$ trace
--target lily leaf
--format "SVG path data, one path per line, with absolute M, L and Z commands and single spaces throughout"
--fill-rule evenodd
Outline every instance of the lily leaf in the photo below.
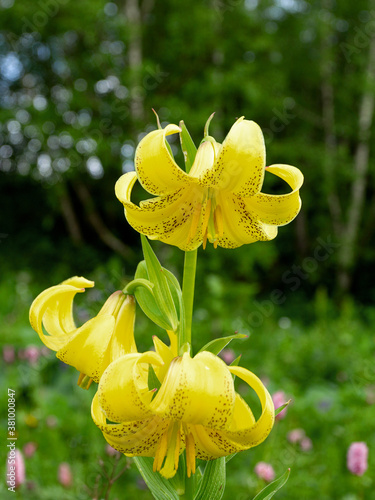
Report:
M 185 125 L 184 121 L 180 121 L 179 125 L 181 129 L 180 136 L 181 147 L 184 155 L 185 165 L 186 172 L 189 173 L 194 161 L 196 155 L 197 149 Z
M 134 294 L 139 305 L 145 314 L 156 324 L 162 328 L 166 330 L 172 329 L 170 323 L 166 320 L 165 316 L 161 312 L 154 296 L 153 289 L 147 289 L 147 288 L 138 286 L 134 290 Z M 135 277 L 137 281 L 149 281 L 148 276 L 147 267 L 145 261 L 143 261 L 138 264 L 136 272 Z
M 201 483 L 198 491 L 193 500 L 220 500 L 223 496 L 225 488 L 226 478 L 226 461 L 224 456 L 215 460 L 209 461 L 206 465 Z
M 168 281 L 162 269 L 162 267 L 145 236 L 141 235 L 142 248 L 147 268 L 148 278 L 154 285 L 153 294 L 158 307 L 160 311 L 165 317 L 170 324 L 170 329 L 176 331 L 178 324 L 177 312 L 168 283 Z
M 275 416 L 276 416 L 288 406 L 291 402 L 291 400 L 290 400 L 275 410 Z
M 158 390 L 160 388 L 161 384 L 151 364 L 149 365 L 148 378 L 148 384 L 149 390 L 153 390 L 154 389 Z
M 206 351 L 212 352 L 212 353 L 216 355 L 220 353 L 232 340 L 237 339 L 241 339 L 248 338 L 248 336 L 244 334 L 235 334 L 233 335 L 216 339 L 212 341 L 211 341 L 201 348 L 199 352 Z
M 282 476 L 271 483 L 264 488 L 261 492 L 256 495 L 253 500 L 270 500 L 274 495 L 287 481 L 289 477 L 290 473 L 290 469 L 288 469 Z
M 153 472 L 153 458 L 145 457 L 132 457 L 139 471 L 151 492 L 153 496 L 156 500 L 164 500 L 167 498 L 171 500 L 179 500 L 179 496 L 170 483 L 158 473 Z

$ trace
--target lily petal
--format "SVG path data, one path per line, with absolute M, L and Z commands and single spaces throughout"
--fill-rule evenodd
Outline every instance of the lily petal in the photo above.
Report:
M 205 174 L 208 174 L 212 169 L 214 165 L 217 153 L 220 149 L 221 145 L 212 139 L 213 142 L 209 141 L 203 142 L 199 147 L 196 154 L 194 162 L 188 176 L 190 176 L 201 180 L 205 178 Z
M 57 351 L 56 355 L 61 361 L 74 367 L 80 372 L 85 374 L 98 383 L 102 373 L 109 363 L 105 363 L 105 356 L 115 324 L 115 318 L 111 315 L 105 315 L 101 314 L 88 321 L 71 335 L 68 341 L 65 340 L 63 347 Z
M 228 248 L 235 248 L 245 244 L 252 243 L 256 241 L 269 241 L 276 237 L 277 233 L 277 226 L 272 226 L 259 221 L 256 214 L 247 211 L 245 202 L 240 198 L 234 195 L 225 196 L 222 192 L 218 197 L 221 208 L 223 227 L 223 232 L 222 236 L 218 238 L 218 243 L 221 247 Z
M 131 190 L 137 178 L 135 173 L 131 172 L 122 176 L 116 183 L 116 196 L 123 204 L 125 208 L 125 215 L 130 225 L 137 231 L 148 236 L 151 239 L 157 239 L 169 244 L 175 245 L 185 250 L 191 250 L 196 248 L 200 245 L 203 238 L 202 231 L 202 223 L 204 212 L 201 214 L 200 206 L 202 206 L 203 194 L 202 189 L 197 186 L 184 188 L 164 196 L 142 201 L 139 207 L 131 202 Z M 197 210 L 200 222 L 197 226 L 197 230 L 189 237 L 190 232 L 190 228 L 193 222 L 194 215 Z
M 138 420 L 146 418 L 152 415 L 149 405 L 153 394 L 148 389 L 148 369 L 146 363 L 150 363 L 160 366 L 164 363 L 157 353 L 149 352 L 141 354 L 128 354 L 121 357 L 110 364 L 101 377 L 98 389 L 98 397 L 99 403 L 106 417 L 113 422 L 120 422 Z
M 262 413 L 258 420 L 254 423 L 250 421 L 247 426 L 244 420 L 242 428 L 232 431 L 230 430 L 223 433 L 227 438 L 241 446 L 245 446 L 247 448 L 253 447 L 264 441 L 269 434 L 273 426 L 275 418 L 275 411 L 271 395 L 269 393 L 258 377 L 248 370 L 242 367 L 234 366 L 229 366 L 228 368 L 230 372 L 240 378 L 252 387 L 258 396 L 262 406 Z
M 220 430 L 212 429 L 207 428 L 201 425 L 195 425 L 193 426 L 189 426 L 194 437 L 196 453 L 197 458 L 204 460 L 211 460 L 242 451 L 246 450 L 246 447 L 229 439 L 224 431 Z
M 259 192 L 263 183 L 265 167 L 265 147 L 263 135 L 261 129 L 255 122 L 246 120 L 242 116 L 234 124 L 227 135 L 223 143 L 213 168 L 204 175 L 200 182 L 209 187 L 215 187 L 222 190 L 229 191 L 241 197 L 249 197 Z
M 145 190 L 152 194 L 157 195 L 167 194 L 182 188 L 192 182 L 188 175 L 178 166 L 170 154 L 166 145 L 166 136 L 182 131 L 177 125 L 170 124 L 166 128 L 156 130 L 146 135 L 141 141 L 136 149 L 135 158 L 135 166 L 139 181 Z
M 122 303 L 121 303 L 119 311 L 117 313 L 115 326 L 111 337 L 110 348 L 108 351 L 109 358 L 107 364 L 107 366 L 113 361 L 125 354 L 137 352 L 134 335 L 134 330 L 136 306 L 134 296 L 128 295 Z M 117 293 L 122 294 L 122 292 L 114 292 Z
M 168 427 L 169 421 L 163 421 L 158 417 L 153 416 L 149 418 L 116 424 L 108 424 L 99 403 L 98 393 L 96 393 L 92 402 L 91 413 L 94 423 L 99 427 L 108 443 L 117 450 L 129 456 L 143 456 L 154 457 L 157 446 L 163 434 Z
M 271 165 L 266 171 L 278 176 L 288 183 L 292 189 L 292 192 L 282 195 L 274 195 L 259 193 L 252 197 L 244 200 L 247 211 L 256 213 L 258 219 L 263 223 L 281 226 L 290 222 L 296 217 L 300 210 L 301 206 L 301 200 L 299 194 L 299 190 L 303 183 L 303 175 L 299 169 L 289 165 Z
M 171 363 L 167 374 L 156 396 L 150 405 L 150 409 L 156 414 L 163 418 L 174 420 L 181 420 L 185 423 L 192 424 L 199 424 L 217 429 L 221 429 L 226 427 L 232 416 L 235 400 L 235 394 L 233 380 L 225 364 L 221 359 L 209 352 L 204 351 L 191 358 L 186 352 L 183 357 L 175 358 Z
M 38 334 L 44 344 L 49 348 L 56 351 L 62 347 L 66 341 L 66 334 L 71 332 L 76 329 L 72 314 L 74 296 L 78 293 L 84 292 L 86 288 L 90 288 L 94 286 L 94 282 L 88 280 L 82 277 L 73 277 L 59 285 L 51 287 L 39 294 L 33 302 L 30 308 L 30 313 L 29 317 L 31 326 Z M 44 334 L 42 323 L 46 330 L 49 335 Z

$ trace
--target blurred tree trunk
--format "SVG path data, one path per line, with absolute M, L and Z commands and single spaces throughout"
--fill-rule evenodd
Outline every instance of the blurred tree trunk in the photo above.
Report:
M 142 84 L 142 14 L 138 0 L 125 0 L 124 7 L 124 12 L 126 19 L 129 35 L 127 51 L 129 72 L 130 106 L 130 113 L 133 121 L 137 122 L 143 119 L 144 113 L 144 94 L 145 90 Z
M 132 258 L 134 254 L 133 250 L 128 246 L 123 243 L 108 229 L 96 208 L 94 201 L 87 187 L 82 182 L 76 181 L 74 187 L 78 197 L 82 204 L 88 220 L 91 225 L 100 238 L 107 246 L 120 255 L 125 258 Z
M 61 212 L 63 216 L 68 232 L 74 244 L 78 246 L 83 243 L 83 238 L 79 223 L 75 213 L 74 209 L 68 189 L 65 183 L 60 183 L 58 192 L 58 196 L 60 204 Z
M 375 97 L 375 35 L 372 33 L 369 49 L 368 60 L 365 78 L 365 86 L 360 105 L 358 125 L 358 142 L 356 148 L 354 159 L 354 179 L 351 188 L 351 194 L 348 208 L 347 219 L 343 236 L 343 242 L 339 252 L 339 285 L 342 291 L 347 291 L 351 283 L 351 276 L 350 271 L 355 262 L 357 241 L 363 213 L 367 182 L 367 175 L 369 167 L 369 161 L 370 147 L 369 142 L 371 134 L 371 128 L 373 121 Z
M 322 115 L 325 143 L 325 160 L 323 168 L 327 190 L 327 200 L 335 239 L 341 243 L 338 252 L 338 272 L 337 279 L 339 292 L 345 292 L 349 290 L 352 282 L 351 270 L 355 262 L 359 229 L 362 221 L 369 163 L 369 142 L 374 110 L 375 76 L 375 35 L 372 34 L 369 45 L 368 59 L 365 74 L 365 82 L 364 91 L 360 103 L 358 123 L 358 141 L 355 147 L 353 174 L 353 180 L 350 189 L 350 199 L 341 200 L 337 191 L 335 179 L 337 175 L 335 168 L 338 159 L 337 142 L 335 127 L 335 117 L 333 77 L 335 68 L 332 25 L 328 23 L 321 23 L 322 36 L 321 51 L 321 83 Z M 332 0 L 322 0 L 322 6 L 325 10 L 332 11 Z M 370 8 L 375 1 L 370 0 Z
M 325 153 L 323 169 L 327 191 L 328 205 L 332 221 L 334 232 L 337 238 L 341 234 L 342 228 L 342 211 L 339 197 L 337 192 L 335 180 L 335 168 L 337 153 L 337 141 L 335 127 L 335 116 L 334 93 L 333 76 L 335 67 L 333 45 L 333 34 L 331 24 L 322 22 L 321 25 L 322 34 L 321 47 L 321 81 L 322 119 L 324 132 L 325 146 Z M 322 5 L 323 9 L 330 10 L 331 4 L 331 0 L 323 0 Z

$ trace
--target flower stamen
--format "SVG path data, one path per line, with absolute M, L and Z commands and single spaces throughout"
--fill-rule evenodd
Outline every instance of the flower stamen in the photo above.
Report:
M 80 373 L 77 383 L 77 385 L 86 390 L 90 387 L 93 381 L 94 380 L 87 375 L 83 373 Z
M 194 474 L 196 470 L 196 462 L 195 441 L 193 435 L 187 428 L 184 428 L 185 435 L 186 453 L 187 476 L 190 478 L 192 473 Z

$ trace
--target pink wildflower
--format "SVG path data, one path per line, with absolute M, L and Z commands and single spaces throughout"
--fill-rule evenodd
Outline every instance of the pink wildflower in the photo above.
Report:
M 275 473 L 273 468 L 272 465 L 265 462 L 258 462 L 255 467 L 254 470 L 257 476 L 267 482 L 269 482 L 273 481 L 275 477 Z
M 6 363 L 12 364 L 15 360 L 15 351 L 14 346 L 10 345 L 5 345 L 3 348 L 3 358 Z
M 8 488 L 12 488 L 16 489 L 25 482 L 25 466 L 23 456 L 21 451 L 17 449 L 9 451 L 7 458 L 7 473 L 6 477 Z
M 58 470 L 58 479 L 61 485 L 65 487 L 65 488 L 69 488 L 72 486 L 73 480 L 71 469 L 69 464 L 65 462 L 64 462 L 59 465 Z
M 112 445 L 106 444 L 106 446 L 105 450 L 107 455 L 110 456 L 115 456 L 117 457 L 121 455 L 122 454 L 111 446 Z
M 236 357 L 235 352 L 231 349 L 224 349 L 220 354 L 221 358 L 224 360 L 227 365 L 229 365 L 233 362 Z
M 272 395 L 272 399 L 274 404 L 275 410 L 282 406 L 284 404 L 288 401 L 288 399 L 283 390 L 282 392 L 281 390 L 276 392 Z M 286 414 L 286 409 L 285 407 L 276 417 L 276 419 L 279 420 L 285 418 Z
M 287 438 L 290 443 L 295 444 L 296 444 L 303 440 L 304 437 L 305 439 L 305 432 L 303 429 L 297 428 L 295 429 L 294 429 L 287 434 Z
M 306 436 L 300 442 L 300 446 L 301 450 L 305 452 L 309 451 L 313 448 L 313 444 L 311 439 L 310 438 Z
M 29 442 L 24 445 L 23 450 L 24 454 L 26 458 L 31 458 L 34 454 L 36 451 L 38 447 L 37 443 L 33 442 Z
M 26 348 L 24 352 L 25 359 L 32 365 L 34 365 L 37 363 L 40 356 L 40 350 L 35 346 L 32 345 L 27 347 Z
M 353 442 L 350 446 L 347 453 L 347 467 L 349 471 L 353 474 L 358 476 L 362 476 L 366 471 L 368 467 L 367 458 L 368 460 L 368 448 L 366 442 Z

